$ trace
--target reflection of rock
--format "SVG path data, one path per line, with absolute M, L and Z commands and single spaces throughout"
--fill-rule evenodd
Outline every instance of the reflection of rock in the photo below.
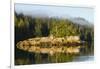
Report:
M 54 54 L 53 50 L 49 50 L 51 51 L 49 52 L 51 56 Z
M 57 52 L 60 53 L 75 53 L 76 54 L 80 52 L 79 49 L 81 49 L 77 46 L 73 46 L 76 44 L 79 45 L 80 44 L 79 40 L 80 41 L 78 36 L 71 36 L 64 38 L 65 37 L 61 38 L 45 37 L 37 38 L 33 38 L 18 42 L 16 46 L 17 46 L 18 49 L 24 50 L 29 52 L 44 53 L 50 53 L 48 54 L 52 55 Z M 70 47 L 67 47 L 67 45 L 69 45 L 70 43 Z M 71 45 L 72 43 L 72 47 Z
M 71 47 L 69 48 L 67 48 L 67 53 L 75 53 L 75 54 L 80 52 L 80 51 L 79 47 L 75 48 Z
M 36 53 L 40 53 L 54 55 L 56 53 L 68 53 L 72 54 L 70 53 L 78 54 L 80 52 L 80 48 L 78 47 L 62 47 L 60 48 L 56 47 L 46 48 L 42 48 L 35 46 L 31 46 L 30 48 L 28 47 L 25 48 L 21 46 L 19 49 L 30 52 Z

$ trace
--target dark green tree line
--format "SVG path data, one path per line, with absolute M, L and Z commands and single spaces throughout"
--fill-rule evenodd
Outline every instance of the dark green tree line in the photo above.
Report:
M 17 14 L 16 11 L 14 16 L 15 22 L 14 26 L 15 30 L 15 42 L 17 42 L 21 40 L 28 39 L 26 38 L 40 37 L 54 35 L 52 36 L 59 37 L 72 36 L 76 35 L 81 36 L 81 39 L 85 38 L 83 39 L 85 40 L 89 40 L 88 38 L 89 34 L 92 38 L 91 37 L 92 41 L 94 37 L 94 31 L 92 27 L 82 26 L 78 24 L 76 24 L 67 19 L 50 18 L 49 17 L 45 18 L 38 17 L 34 17 L 21 14 Z

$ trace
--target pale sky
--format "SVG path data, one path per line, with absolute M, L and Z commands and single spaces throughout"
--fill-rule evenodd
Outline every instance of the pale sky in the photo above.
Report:
M 15 4 L 15 10 L 17 13 L 21 13 L 31 15 L 36 15 L 34 16 L 38 15 L 42 16 L 46 16 L 53 17 L 51 16 L 58 17 L 81 17 L 87 20 L 92 23 L 94 22 L 94 9 L 92 8 L 79 7 L 75 7 L 61 6 L 57 7 L 59 6 L 50 6 L 40 5 L 36 5 L 32 4 L 34 5 L 30 4 Z

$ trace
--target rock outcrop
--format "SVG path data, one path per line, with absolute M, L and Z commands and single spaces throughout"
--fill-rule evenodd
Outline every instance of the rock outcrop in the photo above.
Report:
M 80 43 L 81 45 L 80 40 L 78 36 L 68 36 L 70 37 L 66 36 L 68 37 L 63 38 L 65 37 L 59 38 L 53 38 L 47 37 L 35 38 L 31 38 L 23 41 L 19 41 L 16 46 L 17 46 L 17 48 L 28 52 L 43 53 L 45 53 L 53 55 L 55 53 L 75 53 L 76 54 L 80 52 L 80 45 L 79 47 Z

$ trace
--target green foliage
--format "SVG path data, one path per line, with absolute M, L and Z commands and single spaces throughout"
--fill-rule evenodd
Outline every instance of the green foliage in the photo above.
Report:
M 92 33 L 88 35 L 91 35 L 92 37 L 92 41 L 94 36 L 94 32 L 93 28 L 88 27 L 86 26 L 82 26 L 74 23 L 66 19 L 50 18 L 49 18 L 33 17 L 24 15 L 22 14 L 17 14 L 15 11 L 15 17 L 14 15 L 15 23 L 15 38 L 16 42 L 20 40 L 21 40 L 33 37 L 39 37 L 52 35 L 56 37 L 60 37 L 71 36 L 77 35 L 81 36 L 82 34 L 82 39 L 84 36 L 84 40 L 87 40 L 88 39 L 87 35 L 89 34 L 87 33 Z

